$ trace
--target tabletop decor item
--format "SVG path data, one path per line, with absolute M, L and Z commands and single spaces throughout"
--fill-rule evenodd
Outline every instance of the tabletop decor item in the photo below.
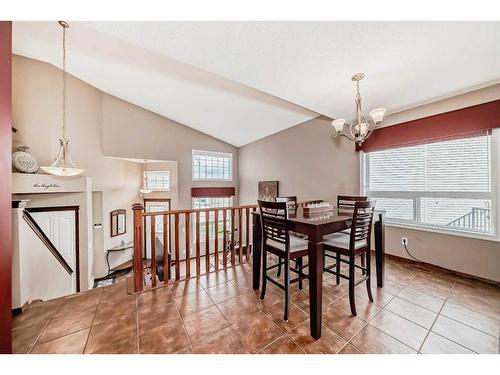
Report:
M 24 145 L 18 147 L 16 152 L 13 153 L 12 158 L 12 163 L 15 168 L 19 171 L 23 173 L 36 173 L 39 168 L 38 163 L 35 157 L 29 153 L 29 147 Z

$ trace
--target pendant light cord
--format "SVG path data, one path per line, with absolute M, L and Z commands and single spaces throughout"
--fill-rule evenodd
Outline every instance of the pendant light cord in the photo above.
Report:
M 62 71 L 63 91 L 62 114 L 62 131 L 63 141 L 66 141 L 66 73 L 66 26 L 62 25 L 63 31 L 62 41 L 63 47 L 63 67 Z

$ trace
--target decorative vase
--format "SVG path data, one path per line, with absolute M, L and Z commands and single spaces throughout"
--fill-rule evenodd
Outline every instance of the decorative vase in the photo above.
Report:
M 12 163 L 15 168 L 19 171 L 23 173 L 36 173 L 39 168 L 38 163 L 35 157 L 29 153 L 29 146 L 19 146 L 16 152 L 13 153 L 12 158 Z

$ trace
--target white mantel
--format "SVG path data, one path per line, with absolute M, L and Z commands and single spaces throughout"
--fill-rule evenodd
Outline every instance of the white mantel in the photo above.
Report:
M 82 192 L 91 191 L 91 178 L 79 176 L 71 177 L 61 177 L 45 174 L 36 174 L 14 173 L 12 175 L 12 194 L 27 194 L 50 193 Z

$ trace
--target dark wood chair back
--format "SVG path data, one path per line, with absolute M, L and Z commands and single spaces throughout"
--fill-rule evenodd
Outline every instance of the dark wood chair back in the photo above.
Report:
M 265 246 L 268 240 L 272 240 L 284 245 L 287 252 L 289 249 L 289 238 L 287 216 L 287 202 L 274 202 L 258 200 L 263 244 Z
M 284 197 L 278 197 L 276 198 L 276 202 L 286 202 L 288 210 L 292 210 L 295 211 L 297 207 L 297 196 L 288 196 Z
M 371 231 L 374 213 L 375 205 L 375 201 L 356 201 L 354 207 L 353 220 L 351 229 L 350 246 L 351 250 L 355 249 L 355 243 L 358 241 L 362 241 L 366 240 L 368 248 L 370 248 L 371 238 Z
M 337 198 L 337 207 L 338 209 L 349 210 L 353 210 L 357 201 L 364 201 L 364 202 L 369 200 L 369 198 L 365 196 L 356 196 L 338 195 Z

